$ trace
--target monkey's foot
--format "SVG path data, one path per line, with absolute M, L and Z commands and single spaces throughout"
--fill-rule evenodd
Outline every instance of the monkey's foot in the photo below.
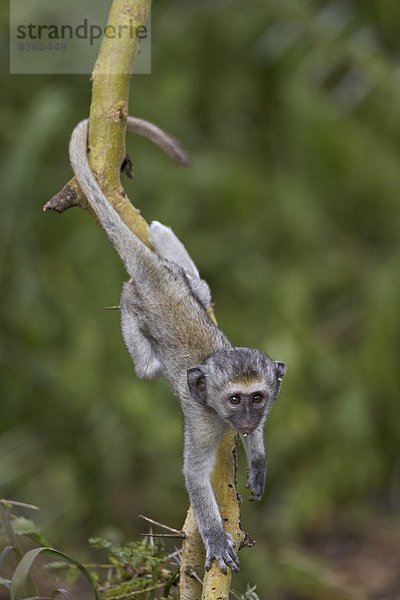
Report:
M 206 555 L 205 569 L 209 572 L 213 560 L 215 559 L 222 573 L 227 574 L 227 567 L 230 567 L 235 573 L 239 573 L 239 560 L 235 548 L 235 544 L 231 536 L 223 530 L 209 533 L 205 539 Z

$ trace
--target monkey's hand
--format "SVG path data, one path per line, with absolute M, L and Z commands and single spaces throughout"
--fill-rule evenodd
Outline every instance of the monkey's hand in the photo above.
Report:
M 206 551 L 206 556 L 205 569 L 209 572 L 213 560 L 215 559 L 222 573 L 226 574 L 228 565 L 235 573 L 239 573 L 239 560 L 235 548 L 235 544 L 231 535 L 226 532 L 222 529 L 216 529 L 207 532 L 204 536 L 204 540 Z
M 259 459 L 256 461 L 251 462 L 250 467 L 248 473 L 247 482 L 247 486 L 251 491 L 250 501 L 259 501 L 263 495 L 265 487 L 265 474 L 266 476 L 265 462 L 263 459 Z

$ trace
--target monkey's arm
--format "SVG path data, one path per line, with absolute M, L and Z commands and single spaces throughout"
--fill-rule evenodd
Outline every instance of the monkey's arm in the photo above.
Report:
M 215 454 L 219 441 L 219 436 L 215 438 L 213 443 L 208 442 L 203 444 L 199 442 L 198 435 L 193 435 L 185 429 L 185 452 L 184 471 L 187 488 L 195 515 L 199 531 L 203 539 L 206 551 L 206 561 L 205 566 L 208 571 L 211 567 L 212 561 L 215 559 L 221 571 L 226 573 L 228 565 L 235 572 L 239 572 L 239 560 L 236 553 L 233 538 L 223 529 L 223 523 L 211 485 L 211 475 L 215 460 Z
M 134 301 L 137 289 L 135 280 L 131 280 L 123 285 L 120 303 L 121 319 L 121 330 L 125 343 L 133 361 L 137 376 L 142 379 L 154 379 L 162 375 L 162 366 L 159 360 L 156 348 L 144 334 L 141 325 L 141 319 Z
M 265 450 L 263 424 L 260 424 L 253 432 L 242 438 L 247 457 L 248 464 L 247 487 L 249 487 L 252 493 L 251 493 L 250 501 L 260 500 L 264 492 L 265 486 L 266 467 L 265 466 Z

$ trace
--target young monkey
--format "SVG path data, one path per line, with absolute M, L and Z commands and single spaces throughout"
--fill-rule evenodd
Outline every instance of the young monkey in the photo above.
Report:
M 201 280 L 197 269 L 183 245 L 169 228 L 155 222 L 150 226 L 150 237 L 156 252 L 151 250 L 137 238 L 125 224 L 104 196 L 89 166 L 87 156 L 87 121 L 83 121 L 74 130 L 70 144 L 70 160 L 76 177 L 94 212 L 120 256 L 131 279 L 123 287 L 120 305 L 122 334 L 131 357 L 138 377 L 148 379 L 163 375 L 180 402 L 184 418 L 184 474 L 187 488 L 200 532 L 206 548 L 206 569 L 209 570 L 214 558 L 222 572 L 227 572 L 227 567 L 238 573 L 239 563 L 233 539 L 225 530 L 210 481 L 217 449 L 223 434 L 232 428 L 241 435 L 248 459 L 248 486 L 251 490 L 251 500 L 259 500 L 264 492 L 265 478 L 265 453 L 262 427 L 278 394 L 286 368 L 281 361 L 273 361 L 258 349 L 234 347 L 205 312 L 211 298 L 207 284 Z

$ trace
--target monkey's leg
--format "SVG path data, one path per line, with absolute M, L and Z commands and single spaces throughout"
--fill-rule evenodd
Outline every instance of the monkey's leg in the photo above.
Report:
M 154 379 L 162 374 L 161 365 L 156 352 L 151 343 L 142 332 L 140 322 L 140 318 L 136 313 L 134 299 L 134 283 L 131 281 L 123 285 L 123 290 L 121 296 L 121 328 L 123 337 L 128 350 L 133 360 L 137 376 L 142 379 Z
M 149 233 L 150 239 L 158 256 L 163 259 L 176 264 L 184 270 L 193 293 L 199 299 L 203 306 L 208 307 L 211 302 L 211 293 L 208 284 L 200 278 L 199 272 L 195 264 L 191 258 L 185 247 L 170 228 L 162 224 L 157 221 L 153 221 L 149 228 Z
M 182 243 L 171 229 L 157 221 L 153 221 L 150 225 L 149 230 L 149 236 L 158 256 L 163 259 L 178 264 L 190 276 L 199 278 L 199 273 L 197 268 L 186 249 Z
M 184 471 L 187 489 L 189 493 L 190 499 L 196 518 L 197 524 L 205 546 L 206 552 L 205 568 L 209 571 L 214 558 L 222 572 L 226 573 L 228 565 L 235 572 L 239 572 L 239 560 L 236 553 L 233 538 L 224 530 L 222 520 L 210 481 L 215 458 L 216 444 L 207 447 L 198 445 L 192 436 L 186 436 L 185 443 L 185 452 Z
M 247 487 L 249 487 L 252 493 L 250 499 L 250 501 L 260 500 L 264 492 L 265 486 L 266 467 L 265 466 L 265 455 L 264 436 L 263 425 L 259 425 L 259 427 L 242 439 L 246 451 L 248 466 Z

